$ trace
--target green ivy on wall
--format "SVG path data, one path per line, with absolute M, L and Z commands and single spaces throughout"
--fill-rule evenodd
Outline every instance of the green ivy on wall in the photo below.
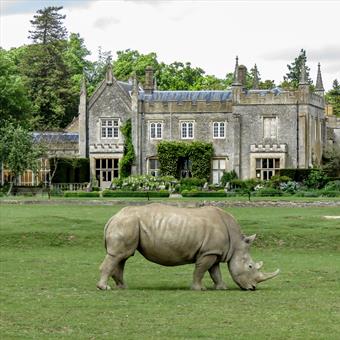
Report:
M 196 142 L 198 141 L 193 142 L 163 141 L 158 144 L 158 157 L 160 164 L 160 171 L 163 176 L 173 176 L 177 178 L 179 177 L 179 159 L 182 157 L 188 157 L 192 164 L 192 176 L 203 179 L 209 180 L 211 169 L 211 159 L 213 155 L 213 148 L 212 143 Z
M 123 156 L 120 161 L 119 163 L 120 173 L 120 177 L 123 178 L 127 177 L 131 175 L 131 167 L 133 163 L 135 156 L 134 149 L 132 141 L 132 135 L 131 131 L 132 131 L 131 119 L 128 119 L 125 124 L 123 124 L 120 128 L 121 131 L 124 138 L 124 149 Z

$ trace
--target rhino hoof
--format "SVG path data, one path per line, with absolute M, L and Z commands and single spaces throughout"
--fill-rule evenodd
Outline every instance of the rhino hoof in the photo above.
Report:
M 198 285 L 193 284 L 191 287 L 192 290 L 199 291 L 205 291 L 206 289 L 204 286 Z
M 98 284 L 96 285 L 97 289 L 102 290 L 111 290 L 111 287 L 108 285 L 104 285 Z
M 227 290 L 227 287 L 225 283 L 220 283 L 222 284 L 218 284 L 214 286 L 215 290 Z

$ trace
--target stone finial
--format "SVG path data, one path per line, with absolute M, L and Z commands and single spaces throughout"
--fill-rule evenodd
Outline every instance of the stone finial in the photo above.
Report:
M 106 84 L 108 85 L 112 85 L 113 81 L 112 67 L 110 63 L 107 65 L 106 78 Z
M 317 79 L 316 82 L 315 92 L 321 95 L 325 94 L 324 93 L 324 88 L 322 79 L 320 63 L 318 63 Z
M 134 94 L 138 94 L 138 83 L 136 73 L 134 73 L 132 77 L 132 93 Z
M 303 60 L 301 67 L 300 74 L 299 85 L 308 85 L 308 83 L 306 75 L 306 68 L 305 63 Z
M 234 72 L 234 76 L 233 83 L 232 85 L 236 86 L 241 85 L 239 77 L 239 73 L 238 71 L 239 67 L 238 62 L 238 56 L 236 56 L 235 68 Z
M 258 88 L 259 90 L 259 82 L 258 71 L 256 63 L 254 66 L 253 73 L 253 89 L 257 90 Z

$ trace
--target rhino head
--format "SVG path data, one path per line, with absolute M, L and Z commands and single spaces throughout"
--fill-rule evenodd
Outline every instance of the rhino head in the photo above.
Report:
M 255 239 L 256 235 L 253 235 L 248 237 L 244 236 L 243 237 L 240 242 L 235 248 L 232 256 L 228 263 L 230 273 L 232 278 L 239 287 L 244 290 L 255 290 L 258 283 L 265 281 L 269 279 L 273 278 L 279 274 L 279 268 L 275 272 L 269 273 L 264 273 L 259 270 L 263 265 L 262 261 L 257 263 L 253 261 L 249 253 L 250 244 L 251 245 Z

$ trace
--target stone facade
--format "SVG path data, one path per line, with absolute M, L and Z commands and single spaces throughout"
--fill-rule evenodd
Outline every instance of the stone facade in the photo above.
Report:
M 152 68 L 146 68 L 146 83 L 143 90 L 135 80 L 130 83 L 119 82 L 113 77 L 111 69 L 107 70 L 106 78 L 87 102 L 86 91 L 82 89 L 79 110 L 79 150 L 87 150 L 82 155 L 90 158 L 92 177 L 98 179 L 102 187 L 107 186 L 113 178 L 119 175 L 116 170 L 119 159 L 123 156 L 123 140 L 119 127 L 130 118 L 132 122 L 132 133 L 135 155 L 134 174 L 158 174 L 157 153 L 157 144 L 161 141 L 178 141 L 189 142 L 197 140 L 212 143 L 214 148 L 211 181 L 218 182 L 223 171 L 235 170 L 239 177 L 243 179 L 256 177 L 266 179 L 278 173 L 280 168 L 305 168 L 320 164 L 323 146 L 326 142 L 325 102 L 320 84 L 316 92 L 312 93 L 304 79 L 301 79 L 298 90 L 289 92 L 276 88 L 271 90 L 245 89 L 244 84 L 245 67 L 237 64 L 235 68 L 235 80 L 230 90 L 221 91 L 159 91 L 153 88 Z M 109 138 L 106 124 L 110 124 Z M 190 167 L 184 174 L 190 174 Z
M 284 91 L 279 88 L 268 90 L 258 90 L 258 79 L 255 79 L 253 89 L 245 89 L 246 67 L 238 64 L 238 59 L 235 68 L 234 81 L 230 89 L 223 91 L 159 91 L 154 88 L 153 68 L 146 67 L 146 81 L 143 88 L 138 84 L 136 79 L 129 83 L 116 81 L 109 66 L 105 77 L 91 97 L 87 99 L 86 86 L 84 82 L 81 90 L 78 117 L 71 123 L 67 134 L 77 136 L 70 145 L 70 137 L 65 138 L 65 145 L 60 145 L 53 153 L 63 156 L 89 157 L 92 181 L 97 179 L 102 188 L 109 186 L 113 178 L 119 176 L 119 160 L 123 157 L 124 141 L 120 128 L 129 118 L 132 123 L 132 137 L 135 153 L 135 162 L 132 168 L 132 174 L 159 174 L 159 164 L 157 160 L 157 145 L 162 141 L 204 141 L 213 143 L 214 153 L 211 165 L 211 182 L 218 183 L 223 172 L 234 170 L 241 179 L 256 178 L 268 179 L 284 168 L 306 168 L 320 164 L 327 137 L 324 94 L 320 68 L 319 66 L 315 92 L 311 92 L 303 71 L 298 90 L 294 91 Z M 190 162 L 183 164 L 183 175 L 190 175 Z M 334 139 L 338 139 L 337 130 Z

